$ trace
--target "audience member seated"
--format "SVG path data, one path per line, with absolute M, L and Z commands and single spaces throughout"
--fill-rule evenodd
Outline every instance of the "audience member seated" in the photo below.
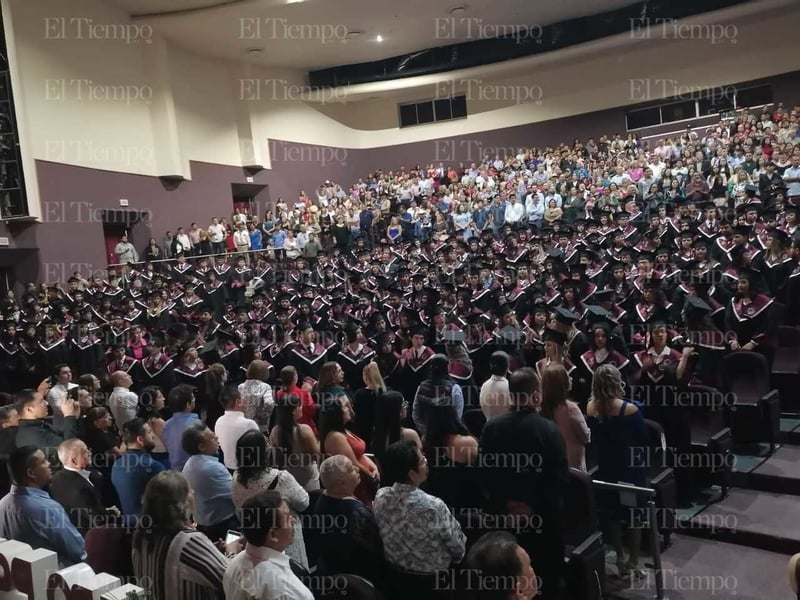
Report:
M 507 377 L 510 363 L 508 354 L 502 351 L 496 351 L 490 356 L 489 367 L 492 376 L 482 384 L 480 391 L 480 406 L 487 420 L 510 411 L 510 405 L 508 381 Z
M 429 471 L 428 478 L 424 486 L 425 491 L 444 500 L 452 508 L 476 508 L 482 506 L 479 472 L 474 466 L 478 459 L 479 449 L 478 440 L 472 436 L 458 417 L 454 407 L 447 405 L 431 406 L 427 412 L 427 419 L 422 448 L 427 461 Z
M 25 389 L 16 395 L 15 406 L 20 417 L 16 440 L 17 447 L 30 446 L 41 448 L 46 453 L 48 460 L 51 464 L 58 464 L 57 448 L 64 440 L 78 437 L 78 426 L 76 416 L 79 411 L 77 404 L 69 396 L 64 396 L 61 405 L 61 410 L 64 417 L 59 430 L 45 420 L 48 414 L 48 404 L 42 391 L 47 386 L 41 387 L 37 390 Z
M 195 393 L 194 388 L 186 384 L 182 384 L 173 388 L 168 395 L 168 406 L 173 415 L 165 422 L 162 433 L 162 439 L 169 455 L 170 466 L 173 470 L 181 471 L 189 457 L 183 448 L 182 439 L 184 430 L 200 418 L 195 412 Z
M 248 431 L 237 441 L 236 452 L 238 468 L 234 476 L 232 491 L 234 504 L 238 512 L 247 499 L 265 490 L 276 490 L 285 499 L 295 518 L 294 523 L 295 532 L 292 541 L 286 549 L 287 555 L 307 570 L 309 564 L 303 536 L 302 523 L 298 516 L 309 507 L 309 496 L 289 472 L 275 468 L 272 463 L 272 453 L 268 451 L 266 438 L 259 431 Z
M 378 585 L 386 575 L 382 542 L 378 525 L 373 512 L 354 496 L 354 492 L 360 481 L 360 469 L 348 458 L 341 455 L 327 457 L 320 466 L 320 475 L 324 490 L 315 503 L 313 516 L 314 530 L 305 532 L 307 537 L 314 536 L 319 553 L 318 572 L 324 574 L 349 573 L 359 575 Z
M 21 446 L 13 451 L 8 458 L 8 469 L 12 482 L 11 491 L 0 500 L 0 537 L 24 542 L 35 548 L 42 548 L 55 552 L 58 556 L 59 565 L 63 568 L 80 562 L 86 558 L 84 539 L 71 522 L 65 509 L 44 490 L 51 481 L 51 470 L 49 461 L 42 450 L 34 446 Z
M 539 581 L 531 563 L 531 558 L 523 547 L 519 545 L 513 535 L 507 532 L 496 531 L 487 533 L 477 540 L 467 554 L 463 579 L 467 593 L 466 600 L 532 600 L 539 592 Z
M 139 407 L 137 413 L 137 417 L 143 420 L 150 425 L 154 435 L 154 447 L 150 453 L 153 459 L 159 461 L 166 469 L 170 468 L 169 457 L 167 450 L 162 438 L 165 421 L 162 415 L 165 405 L 165 398 L 162 389 L 154 386 L 143 389 L 139 397 Z
M 556 425 L 536 412 L 536 407 L 540 402 L 540 382 L 536 371 L 531 368 L 522 368 L 513 372 L 508 379 L 512 410 L 487 422 L 480 440 L 481 464 L 490 467 L 483 470 L 482 477 L 487 497 L 487 510 L 498 515 L 515 515 L 518 519 L 515 527 L 520 537 L 520 543 L 529 554 L 543 582 L 542 598 L 560 598 L 564 557 L 563 524 L 564 496 L 569 477 L 569 473 L 564 439 Z
M 108 407 L 111 412 L 117 427 L 121 429 L 124 424 L 136 417 L 139 401 L 137 395 L 129 390 L 134 383 L 131 376 L 127 371 L 117 371 L 111 374 L 111 383 L 113 390 L 108 399 Z
M 465 552 L 466 537 L 457 521 L 444 501 L 421 490 L 420 486 L 425 482 L 428 474 L 427 461 L 421 451 L 413 442 L 402 440 L 391 445 L 384 454 L 383 470 L 390 487 L 381 488 L 375 498 L 374 513 L 378 524 L 386 558 L 389 564 L 398 569 L 423 574 L 433 574 L 461 561 Z
M 150 454 L 155 447 L 156 436 L 149 423 L 140 418 L 135 418 L 124 424 L 122 428 L 122 436 L 127 449 L 125 453 L 116 460 L 112 468 L 111 479 L 120 500 L 121 513 L 128 517 L 136 517 L 141 511 L 141 500 L 149 480 L 166 468 Z
M 247 368 L 247 379 L 237 387 L 242 395 L 244 416 L 256 422 L 260 430 L 265 433 L 269 431 L 270 420 L 275 404 L 271 387 L 268 383 L 271 367 L 266 361 L 257 359 L 252 361 Z
M 647 434 L 643 416 L 637 405 L 622 398 L 624 393 L 620 372 L 612 365 L 603 365 L 595 371 L 592 386 L 592 398 L 587 407 L 588 420 L 597 454 L 598 470 L 594 475 L 595 479 L 611 483 L 625 483 L 646 488 L 646 461 L 643 449 L 647 448 Z M 621 577 L 640 578 L 643 574 L 638 567 L 645 499 L 640 497 L 638 510 L 621 505 L 618 491 L 597 491 L 596 496 L 603 524 L 609 539 L 616 551 L 618 571 Z M 629 542 L 627 546 L 629 557 L 625 559 L 623 537 L 623 524 L 628 524 Z
M 544 368 L 542 375 L 542 392 L 540 414 L 546 418 L 556 423 L 565 440 L 568 463 L 570 467 L 586 471 L 585 448 L 590 440 L 590 431 L 583 414 L 577 404 L 568 398 L 571 387 L 571 380 L 565 368 L 561 364 L 553 363 Z
M 233 559 L 225 572 L 223 582 L 226 600 L 251 600 L 255 598 L 262 600 L 314 600 L 313 594 L 293 572 L 287 550 L 293 542 L 296 531 L 294 524 L 296 517 L 278 491 L 260 491 L 242 504 L 242 533 L 247 542 L 245 549 Z
M 320 416 L 319 432 L 321 443 L 321 448 L 323 455 L 333 455 L 340 454 L 348 457 L 353 463 L 358 465 L 362 475 L 362 480 L 356 491 L 356 496 L 368 506 L 372 505 L 373 498 L 379 484 L 379 472 L 377 466 L 366 454 L 366 443 L 347 428 L 353 420 L 353 413 L 349 398 L 345 394 L 328 400 L 323 404 Z
M 414 424 L 419 432 L 424 436 L 424 430 L 428 407 L 446 404 L 454 407 L 459 419 L 463 417 L 464 402 L 462 389 L 452 378 L 449 373 L 449 361 L 446 355 L 436 354 L 430 359 L 430 367 L 429 378 L 421 383 L 417 389 L 413 402 L 412 413 Z
M 219 540 L 224 540 L 229 529 L 235 529 L 238 525 L 231 490 L 232 476 L 219 460 L 219 442 L 216 435 L 201 420 L 191 424 L 184 430 L 182 440 L 183 449 L 189 457 L 182 471 L 194 491 L 194 515 L 198 530 L 204 533 L 215 543 Z
M 152 600 L 220 600 L 224 597 L 223 586 L 223 576 L 228 563 L 225 557 L 204 534 L 191 527 L 192 500 L 190 484 L 182 474 L 172 471 L 164 471 L 154 476 L 148 483 L 142 498 L 142 510 L 140 523 L 133 536 L 132 555 L 134 575 L 138 581 L 149 582 L 148 591 Z
M 308 491 L 318 490 L 320 486 L 318 465 L 317 463 L 320 451 L 319 444 L 313 431 L 309 426 L 299 422 L 302 417 L 303 406 L 299 397 L 292 394 L 283 394 L 278 401 L 275 411 L 275 425 L 270 433 L 269 442 L 270 446 L 276 450 L 275 455 L 277 464 L 293 475 L 299 484 Z
M 85 443 L 80 439 L 75 438 L 62 442 L 58 449 L 59 458 L 63 467 L 52 478 L 49 488 L 51 497 L 66 509 L 70 520 L 83 536 L 92 527 L 105 525 L 111 522 L 103 517 L 110 515 L 118 515 L 120 510 L 115 506 L 106 509 L 103 504 L 102 492 L 103 486 L 102 476 L 99 472 L 87 470 L 91 465 L 91 454 Z
M 223 391 L 222 397 L 225 409 L 224 414 L 218 418 L 215 424 L 214 432 L 218 439 L 223 456 L 225 466 L 232 472 L 237 468 L 235 451 L 237 442 L 244 433 L 251 430 L 260 431 L 258 423 L 252 419 L 245 417 L 245 402 L 241 392 L 232 386 L 228 386 Z

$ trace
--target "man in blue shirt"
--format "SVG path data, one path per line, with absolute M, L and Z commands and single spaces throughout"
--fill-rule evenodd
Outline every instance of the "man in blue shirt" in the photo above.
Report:
M 147 484 L 152 477 L 165 469 L 163 465 L 151 457 L 150 453 L 155 447 L 156 439 L 150 425 L 141 418 L 135 418 L 125 423 L 122 428 L 122 436 L 128 450 L 116 460 L 112 468 L 111 478 L 120 500 L 123 516 L 135 516 L 139 514 L 141 507 L 141 500 Z
M 286 233 L 283 229 L 282 225 L 279 221 L 276 225 L 276 228 L 272 235 L 272 246 L 273 246 L 276 259 L 281 259 L 285 258 L 284 244 L 286 239 Z
M 194 514 L 199 530 L 204 533 L 214 542 L 225 538 L 228 529 L 237 529 L 238 525 L 232 495 L 232 476 L 218 457 L 219 442 L 215 433 L 202 422 L 193 423 L 183 432 L 182 441 L 185 452 L 190 455 L 183 469 L 183 474 L 187 479 L 194 493 Z
M 199 416 L 194 412 L 195 406 L 194 388 L 184 383 L 171 389 L 168 396 L 168 405 L 173 414 L 171 418 L 166 421 L 162 433 L 162 439 L 168 452 L 172 470 L 181 472 L 189 456 L 184 450 L 182 444 L 182 436 L 185 429 L 194 422 L 199 420 Z
M 59 566 L 63 568 L 80 562 L 86 558 L 84 539 L 71 522 L 64 508 L 49 495 L 44 489 L 51 480 L 51 471 L 50 464 L 42 450 L 34 446 L 23 446 L 14 450 L 8 457 L 8 468 L 13 484 L 9 493 L 0 500 L 0 536 L 29 544 L 35 549 L 42 548 L 55 552 L 58 556 Z

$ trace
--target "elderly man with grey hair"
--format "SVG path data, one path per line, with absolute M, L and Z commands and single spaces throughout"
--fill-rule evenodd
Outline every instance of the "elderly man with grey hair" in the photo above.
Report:
M 354 491 L 360 481 L 360 470 L 350 459 L 342 455 L 335 455 L 324 460 L 320 466 L 320 479 L 325 490 L 315 504 L 312 528 L 305 528 L 306 535 L 316 538 L 321 557 L 319 567 L 320 571 L 327 574 L 344 573 L 353 573 L 364 577 L 371 581 L 379 580 L 386 575 L 382 543 L 376 519 L 371 510 L 354 496 Z

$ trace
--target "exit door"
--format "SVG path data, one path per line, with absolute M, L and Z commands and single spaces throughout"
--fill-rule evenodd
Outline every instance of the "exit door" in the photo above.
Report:
M 115 249 L 122 236 L 126 234 L 128 230 L 124 224 L 103 223 L 104 237 L 107 256 L 107 261 L 109 265 L 118 263 L 118 259 L 115 253 Z M 134 241 L 129 239 L 132 243 Z

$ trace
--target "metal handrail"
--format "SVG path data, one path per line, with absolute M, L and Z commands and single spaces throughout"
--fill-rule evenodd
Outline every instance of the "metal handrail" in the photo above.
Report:
M 593 480 L 593 484 L 596 489 L 636 494 L 647 498 L 647 502 L 649 515 L 649 523 L 651 534 L 651 551 L 653 558 L 653 565 L 655 572 L 656 593 L 655 600 L 665 600 L 663 576 L 660 547 L 658 540 L 657 517 L 655 502 L 656 490 L 651 488 L 645 488 L 629 484 L 604 482 L 600 480 Z
M 232 256 L 250 254 L 278 250 L 286 250 L 283 248 L 268 247 L 257 250 L 249 250 L 245 252 L 237 251 L 229 251 L 218 253 L 199 255 L 189 255 L 184 252 L 184 256 L 188 259 L 196 260 L 202 258 L 214 258 L 220 256 Z M 169 262 L 177 260 L 177 257 L 173 257 L 161 259 L 157 259 L 148 261 L 143 260 L 140 255 L 140 260 L 128 263 L 109 263 L 107 268 L 116 268 L 128 265 L 140 265 L 148 262 L 152 264 Z

